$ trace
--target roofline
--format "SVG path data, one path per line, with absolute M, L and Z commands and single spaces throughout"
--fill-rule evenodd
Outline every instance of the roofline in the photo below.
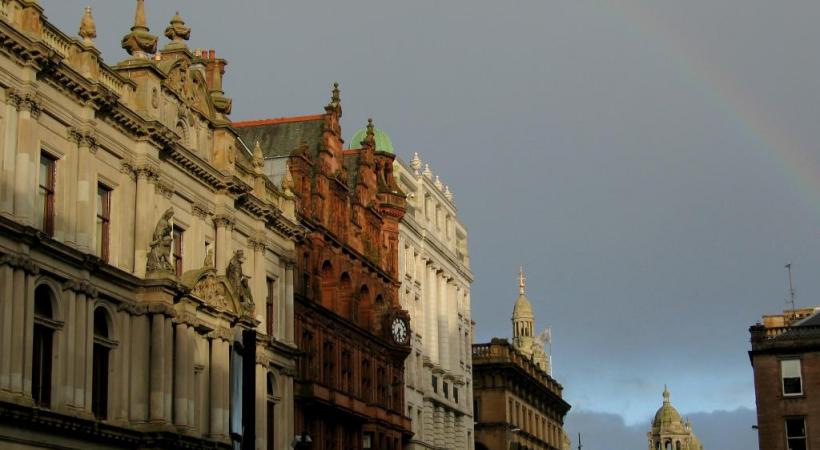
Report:
M 293 116 L 266 119 L 232 122 L 232 126 L 236 128 L 249 127 L 255 126 L 287 123 L 320 120 L 324 119 L 324 114 L 318 114 L 314 115 Z

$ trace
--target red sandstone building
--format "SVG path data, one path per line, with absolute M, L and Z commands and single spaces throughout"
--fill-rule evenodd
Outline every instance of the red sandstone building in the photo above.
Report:
M 308 234 L 298 246 L 297 273 L 295 300 L 295 330 L 297 343 L 302 352 L 295 387 L 295 426 L 297 434 L 307 430 L 313 441 L 313 450 L 364 449 L 397 450 L 411 437 L 410 419 L 404 416 L 404 384 L 403 363 L 409 352 L 409 314 L 400 307 L 398 296 L 398 227 L 405 210 L 405 199 L 393 177 L 393 154 L 376 151 L 372 121 L 360 148 L 345 150 L 339 121 L 342 114 L 338 86 L 323 114 L 239 123 L 235 124 L 245 145 L 265 155 L 265 172 L 286 191 L 292 190 L 297 198 L 297 213 Z
M 750 327 L 752 349 L 749 354 L 754 373 L 759 441 L 759 450 L 802 450 L 820 448 L 820 310 L 813 308 L 786 311 L 781 315 L 763 315 L 763 321 Z

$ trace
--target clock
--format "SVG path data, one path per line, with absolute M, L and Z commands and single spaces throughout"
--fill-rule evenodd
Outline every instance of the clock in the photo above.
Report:
M 393 319 L 390 327 L 392 336 L 395 343 L 400 344 L 406 344 L 408 339 L 408 327 L 406 322 L 402 317 L 397 317 Z

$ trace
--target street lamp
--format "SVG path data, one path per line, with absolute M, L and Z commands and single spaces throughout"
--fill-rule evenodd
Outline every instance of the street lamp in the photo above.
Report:
M 295 436 L 291 443 L 291 447 L 296 450 L 304 450 L 309 449 L 312 442 L 311 438 L 306 431 L 302 430 L 304 431 L 299 435 Z

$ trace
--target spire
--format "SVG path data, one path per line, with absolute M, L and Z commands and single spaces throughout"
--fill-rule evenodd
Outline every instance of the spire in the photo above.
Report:
M 90 6 L 86 6 L 84 11 L 79 30 L 79 36 L 83 38 L 83 43 L 88 46 L 94 46 L 93 39 L 97 37 L 97 32 L 95 22 L 92 14 L 92 10 Z
M 134 24 L 131 29 L 131 32 L 124 36 L 121 43 L 122 46 L 132 57 L 140 59 L 150 59 L 147 54 L 152 54 L 156 52 L 157 42 L 157 36 L 150 33 L 146 23 L 144 0 L 137 0 L 137 3 Z
M 525 294 L 525 290 L 526 278 L 524 272 L 523 265 L 520 266 L 519 275 L 519 292 L 521 295 Z
M 169 25 L 165 30 L 165 36 L 172 40 L 166 47 L 167 49 L 180 48 L 185 48 L 186 46 L 185 41 L 190 38 L 191 28 L 186 26 L 184 21 L 180 15 L 178 10 L 171 20 Z
M 452 192 L 450 191 L 449 186 L 450 185 L 446 185 L 445 188 L 444 194 L 447 199 L 452 202 L 454 197 Z
M 665 404 L 669 404 L 670 402 L 670 393 L 668 389 L 666 383 L 664 386 L 663 399 L 663 403 Z
M 364 147 L 371 147 L 374 151 L 376 146 L 375 137 L 375 129 L 372 118 L 368 118 L 368 123 L 366 129 L 366 134 L 365 139 L 360 143 Z
M 422 174 L 429 179 L 432 179 L 432 172 L 429 167 L 429 163 L 425 163 L 425 167 L 423 172 Z
M 281 182 L 281 186 L 283 190 L 286 197 L 290 198 L 293 196 L 294 182 L 291 172 L 290 167 L 290 161 L 288 158 L 286 165 L 283 178 Z
M 419 170 L 421 167 L 421 161 L 418 152 L 414 152 L 414 154 L 410 164 L 414 171 L 415 175 L 419 176 Z

